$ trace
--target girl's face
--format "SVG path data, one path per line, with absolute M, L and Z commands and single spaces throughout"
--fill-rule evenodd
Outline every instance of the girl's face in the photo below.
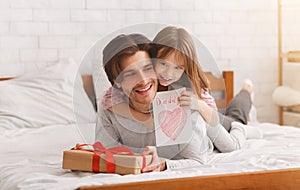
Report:
M 155 64 L 155 70 L 157 74 L 157 77 L 159 81 L 160 85 L 164 86 L 168 86 L 173 83 L 179 80 L 181 77 L 184 71 L 184 69 L 182 65 L 180 64 L 175 55 L 175 53 L 173 53 L 163 59 L 161 59 L 160 60 L 159 55 Z

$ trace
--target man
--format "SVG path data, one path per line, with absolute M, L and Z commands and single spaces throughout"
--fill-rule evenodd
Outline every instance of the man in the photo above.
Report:
M 115 114 L 109 110 L 105 110 L 100 108 L 99 113 L 96 130 L 96 141 L 99 141 L 107 147 L 111 147 L 121 145 L 127 146 L 136 152 L 142 152 L 153 156 L 151 164 L 143 169 L 143 172 L 160 171 L 168 169 L 187 167 L 193 167 L 205 163 L 207 152 L 212 151 L 213 147 L 206 134 L 204 119 L 196 112 L 192 114 L 192 125 L 200 127 L 193 127 L 193 133 L 189 143 L 183 144 L 160 147 L 156 150 L 155 145 L 155 133 L 154 129 L 148 127 L 142 123 Z M 134 114 L 141 114 L 132 116 L 138 118 L 144 118 L 141 120 L 146 120 L 152 117 L 152 102 L 156 93 L 158 84 L 149 53 L 150 51 L 150 40 L 139 34 L 132 34 L 130 35 L 120 35 L 110 41 L 103 51 L 103 62 L 106 74 L 109 80 L 114 87 L 123 91 L 126 96 L 125 100 L 128 104 L 128 111 L 135 110 Z

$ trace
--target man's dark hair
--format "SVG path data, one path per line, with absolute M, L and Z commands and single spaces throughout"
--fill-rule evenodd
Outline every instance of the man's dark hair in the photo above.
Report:
M 140 51 L 144 51 L 148 53 L 150 56 L 151 42 L 148 38 L 141 34 L 133 34 L 125 35 L 123 34 L 116 37 L 107 44 L 103 51 L 103 66 L 107 76 L 111 84 L 114 85 L 114 82 L 122 71 L 120 63 L 124 58 L 134 55 L 136 52 Z

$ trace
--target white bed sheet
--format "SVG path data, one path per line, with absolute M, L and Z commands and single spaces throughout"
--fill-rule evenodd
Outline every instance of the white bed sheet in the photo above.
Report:
M 277 125 L 268 123 L 256 125 L 264 131 L 264 139 L 254 140 L 248 140 L 244 148 L 235 152 L 227 153 L 217 153 L 210 156 L 208 165 L 196 168 L 187 168 L 184 170 L 159 172 L 136 175 L 128 175 L 122 176 L 115 174 L 95 174 L 87 172 L 72 172 L 61 168 L 63 150 L 71 148 L 77 143 L 83 143 L 85 142 L 75 125 L 56 125 L 39 128 L 21 129 L 2 131 L 0 135 L 0 189 L 28 189 L 32 190 L 37 189 L 75 189 L 81 186 L 92 185 L 98 185 L 162 179 L 184 177 L 200 176 L 205 175 L 258 171 L 271 169 L 296 168 L 300 168 L 300 129 L 292 127 L 281 127 Z M 79 127 L 85 129 L 83 134 L 89 134 L 93 133 L 95 124 L 83 124 Z M 90 134 L 88 141 L 92 141 Z

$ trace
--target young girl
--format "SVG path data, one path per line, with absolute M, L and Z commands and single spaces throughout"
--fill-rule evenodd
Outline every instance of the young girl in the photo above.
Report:
M 154 67 L 158 78 L 159 84 L 158 91 L 162 91 L 174 89 L 182 87 L 186 87 L 187 91 L 179 98 L 180 104 L 183 107 L 198 111 L 208 124 L 207 129 L 207 134 L 218 150 L 222 152 L 229 152 L 241 148 L 247 138 L 258 138 L 261 136 L 258 129 L 241 124 L 246 124 L 251 104 L 250 94 L 252 89 L 246 86 L 245 87 L 246 90 L 242 90 L 233 100 L 229 105 L 229 110 L 232 110 L 226 114 L 232 117 L 222 116 L 221 122 L 227 126 L 221 125 L 213 97 L 209 93 L 209 83 L 197 60 L 196 52 L 192 38 L 187 31 L 181 28 L 171 27 L 166 27 L 157 34 L 153 41 L 153 54 L 156 59 L 154 62 Z M 102 105 L 106 108 L 125 117 L 141 121 L 147 121 L 147 124 L 153 125 L 153 121 L 149 117 L 149 113 L 138 113 L 138 110 L 132 109 L 128 113 L 128 104 L 124 103 L 122 91 L 112 88 L 103 96 Z M 229 133 L 226 129 L 230 130 Z

